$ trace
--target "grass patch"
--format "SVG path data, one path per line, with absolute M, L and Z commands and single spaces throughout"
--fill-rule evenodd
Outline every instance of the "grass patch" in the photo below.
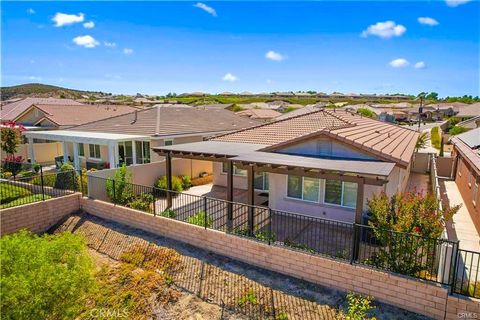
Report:
M 17 199 L 31 195 L 32 193 L 31 191 L 25 188 L 19 186 L 6 183 L 1 183 L 0 186 L 0 192 L 2 205 L 13 201 Z
M 441 140 L 440 136 L 439 127 L 433 127 L 431 130 L 431 138 L 430 136 L 432 146 L 437 149 L 440 149 L 441 147 Z
M 192 224 L 204 227 L 211 227 L 213 224 L 213 219 L 207 214 L 203 211 L 199 211 L 199 212 L 189 217 L 188 216 L 187 222 L 190 224 Z
M 51 198 L 51 196 L 45 194 L 43 198 L 41 194 L 35 194 L 29 196 L 18 198 L 12 201 L 5 203 L 0 204 L 0 209 L 3 209 L 17 206 L 36 202 L 41 201 L 44 199 L 46 200 Z

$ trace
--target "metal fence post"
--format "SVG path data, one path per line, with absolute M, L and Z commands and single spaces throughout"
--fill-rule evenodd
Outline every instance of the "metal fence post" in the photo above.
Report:
M 353 225 L 353 229 L 352 246 L 351 259 L 350 263 L 352 264 L 358 259 L 359 253 L 359 245 L 360 239 L 359 224 L 358 226 L 355 222 Z
M 41 166 L 40 171 L 41 184 L 42 194 L 42 201 L 45 201 L 45 196 L 44 185 L 43 170 Z
M 450 272 L 449 276 L 451 277 L 449 280 L 450 288 L 451 292 L 455 292 L 456 284 L 457 271 L 457 267 L 459 251 L 459 243 L 458 241 L 454 244 L 454 248 L 453 253 L 454 254 L 453 259 L 453 270 Z
M 80 168 L 79 173 L 80 189 L 82 196 L 84 195 L 83 186 L 83 176 L 82 171 Z
M 71 171 L 72 175 L 73 188 L 74 190 L 72 191 L 78 191 L 77 183 L 76 178 L 76 174 L 75 170 L 73 170 Z
M 153 202 L 153 214 L 155 218 L 156 216 L 156 195 L 155 188 L 154 186 L 152 190 Z
M 271 208 L 268 209 L 269 215 L 269 228 L 268 226 L 269 233 L 267 239 L 268 237 L 268 244 L 271 245 L 272 233 L 272 214 L 273 212 Z
M 203 197 L 204 201 L 203 200 L 204 216 L 204 224 L 206 230 L 207 228 L 207 220 L 208 222 L 207 215 L 207 198 L 205 197 Z

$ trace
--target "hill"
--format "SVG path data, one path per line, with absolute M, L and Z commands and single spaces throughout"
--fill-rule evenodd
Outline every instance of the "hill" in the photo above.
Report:
M 65 98 L 76 99 L 81 98 L 82 95 L 86 95 L 103 94 L 100 92 L 82 91 L 80 90 L 70 89 L 57 86 L 43 84 L 37 83 L 28 83 L 30 84 L 25 84 L 8 87 L 1 87 L 1 101 L 14 98 L 31 97 L 44 97 Z

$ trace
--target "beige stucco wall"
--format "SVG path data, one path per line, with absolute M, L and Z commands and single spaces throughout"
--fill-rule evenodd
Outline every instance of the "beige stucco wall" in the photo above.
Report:
M 227 175 L 224 173 L 222 173 L 222 162 L 214 162 L 213 165 L 213 184 L 216 185 L 226 187 L 227 185 Z M 234 175 L 233 180 L 234 184 L 234 188 L 238 189 L 247 190 L 248 188 L 247 176 L 238 176 Z
M 44 164 L 54 164 L 54 158 L 58 156 L 63 155 L 63 148 L 62 143 L 58 142 L 54 142 L 50 143 L 33 143 L 34 148 L 35 160 L 37 163 Z M 16 153 L 17 157 L 19 155 L 23 157 L 24 159 L 28 159 L 28 152 L 29 144 L 21 144 L 18 149 Z
M 191 136 L 189 137 L 179 137 L 171 139 L 166 139 L 169 140 L 173 140 L 173 144 L 175 145 L 180 144 L 203 141 L 203 136 Z M 150 144 L 151 148 L 155 147 L 164 146 L 164 139 L 151 139 Z M 151 149 L 151 162 L 156 162 L 161 161 L 165 158 L 161 156 L 160 156 L 155 152 Z

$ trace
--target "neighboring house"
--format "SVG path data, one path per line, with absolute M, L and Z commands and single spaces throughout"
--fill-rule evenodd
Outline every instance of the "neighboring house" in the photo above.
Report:
M 451 138 L 450 141 L 453 145 L 452 157 L 454 158 L 454 167 L 455 181 L 459 189 L 466 206 L 475 225 L 477 231 L 480 235 L 480 206 L 479 202 L 480 166 L 480 128 L 477 128 Z
M 74 105 L 48 104 L 34 104 L 17 116 L 14 120 L 17 123 L 26 126 L 39 127 L 49 129 L 62 129 L 87 123 L 98 120 L 109 118 L 115 116 L 133 112 L 138 109 L 133 107 L 122 105 Z
M 268 192 L 268 205 L 271 209 L 303 213 L 308 215 L 361 223 L 368 199 L 382 191 L 390 196 L 398 192 L 403 192 L 407 185 L 418 132 L 402 127 L 374 120 L 344 111 L 323 109 L 216 137 L 208 141 L 169 146 L 153 147 L 154 151 L 171 161 L 171 158 L 184 158 L 213 161 L 214 184 L 227 187 L 227 200 L 233 201 L 233 187 L 247 190 L 249 204 L 255 204 L 254 190 L 264 193 Z
M 266 122 L 271 121 L 282 115 L 283 114 L 279 112 L 274 110 L 266 109 L 250 109 L 242 111 L 236 112 L 237 115 L 257 120 L 266 121 Z
M 322 110 L 323 108 L 326 104 L 321 102 L 313 105 L 308 105 L 302 108 L 297 109 L 287 113 L 285 113 L 280 116 L 275 119 L 277 120 L 283 120 L 289 118 L 298 116 L 310 113 L 316 111 Z
M 40 104 L 47 105 L 79 106 L 83 104 L 71 99 L 42 98 L 25 98 L 18 101 L 6 104 L 1 106 L 1 122 L 9 121 L 13 121 L 22 114 L 28 109 L 34 105 Z
M 468 129 L 472 129 L 479 128 L 480 126 L 480 116 L 477 116 L 457 123 L 457 126 L 463 127 Z
M 456 113 L 456 117 L 460 118 L 462 121 L 471 118 L 475 117 L 480 116 L 480 103 L 475 103 L 473 104 L 467 105 L 459 108 L 459 110 L 457 114 Z
M 77 168 L 84 167 L 94 167 L 102 169 L 106 167 L 116 167 L 124 163 L 128 165 L 149 163 L 163 159 L 150 152 L 151 147 L 198 141 L 217 135 L 257 125 L 261 122 L 236 115 L 230 111 L 218 108 L 214 109 L 201 109 L 183 105 L 157 105 L 156 107 L 135 111 L 130 113 L 95 121 L 63 130 L 27 132 L 23 134 L 29 139 L 29 146 L 34 139 L 40 139 L 63 142 L 63 161 L 71 160 Z M 29 150 L 29 157 L 35 162 L 35 155 L 33 148 Z

